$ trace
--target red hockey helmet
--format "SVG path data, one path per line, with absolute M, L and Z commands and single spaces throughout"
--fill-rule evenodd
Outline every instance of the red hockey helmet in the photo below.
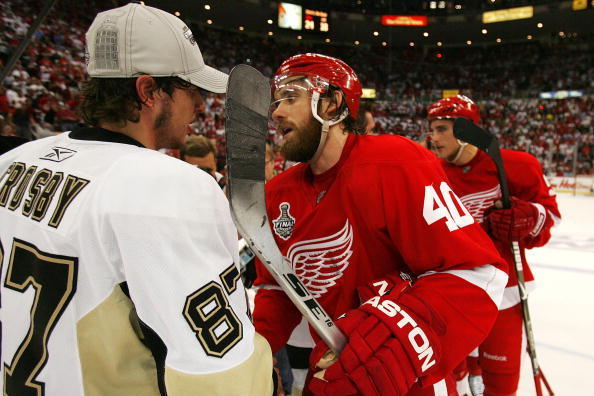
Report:
M 356 74 L 351 67 L 341 60 L 329 56 L 312 53 L 305 53 L 296 55 L 285 60 L 278 69 L 275 74 L 273 84 L 273 89 L 276 89 L 286 78 L 300 76 L 306 77 L 312 85 L 314 90 L 318 92 L 323 93 L 327 90 L 328 84 L 340 88 L 344 95 L 346 104 L 353 119 L 357 117 L 362 91 L 360 82 Z
M 478 125 L 480 121 L 480 112 L 477 105 L 467 97 L 463 95 L 458 95 L 456 96 L 442 99 L 429 106 L 427 117 L 429 121 L 436 119 L 443 119 L 456 118 L 460 117 L 469 119 Z

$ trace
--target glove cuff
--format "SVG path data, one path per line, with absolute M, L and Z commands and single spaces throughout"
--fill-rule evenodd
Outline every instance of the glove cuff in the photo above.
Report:
M 541 231 L 545 223 L 546 219 L 546 210 L 543 205 L 536 203 L 531 203 L 532 206 L 537 210 L 537 214 L 535 217 L 535 225 L 533 229 L 531 231 L 529 235 L 533 237 L 537 236 Z

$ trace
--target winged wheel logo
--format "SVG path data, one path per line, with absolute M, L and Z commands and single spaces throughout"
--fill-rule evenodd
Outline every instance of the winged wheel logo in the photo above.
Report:
M 287 257 L 295 272 L 313 296 L 317 298 L 326 293 L 328 289 L 336 284 L 350 264 L 350 259 L 353 253 L 352 247 L 353 241 L 353 229 L 347 220 L 341 230 L 334 234 L 329 236 L 316 239 L 300 241 L 292 245 L 287 252 Z
M 493 206 L 495 201 L 501 198 L 501 191 L 498 183 L 496 186 L 488 190 L 478 192 L 460 197 L 461 201 L 477 222 L 482 223 L 484 220 L 484 212 Z

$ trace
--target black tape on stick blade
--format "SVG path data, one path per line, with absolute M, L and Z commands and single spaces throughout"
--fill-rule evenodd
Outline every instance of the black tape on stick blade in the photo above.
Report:
M 264 181 L 265 151 L 265 136 L 261 131 L 267 129 L 267 118 L 251 110 L 232 98 L 228 98 L 225 107 L 226 123 L 225 127 L 227 131 L 232 131 L 232 133 L 227 133 L 228 158 L 229 170 L 235 178 L 260 181 Z
M 248 65 L 238 65 L 232 69 L 229 77 L 225 107 L 225 130 L 227 142 L 227 160 L 230 179 L 239 180 L 264 181 L 265 152 L 266 148 L 265 141 L 268 130 L 268 115 L 271 97 L 271 93 L 269 79 L 263 76 L 259 71 Z

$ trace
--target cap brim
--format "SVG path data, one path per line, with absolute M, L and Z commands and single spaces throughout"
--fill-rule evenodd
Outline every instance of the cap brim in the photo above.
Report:
M 228 75 L 209 66 L 205 65 L 203 69 L 196 72 L 185 74 L 180 74 L 177 76 L 198 87 L 216 93 L 225 93 L 227 89 Z

